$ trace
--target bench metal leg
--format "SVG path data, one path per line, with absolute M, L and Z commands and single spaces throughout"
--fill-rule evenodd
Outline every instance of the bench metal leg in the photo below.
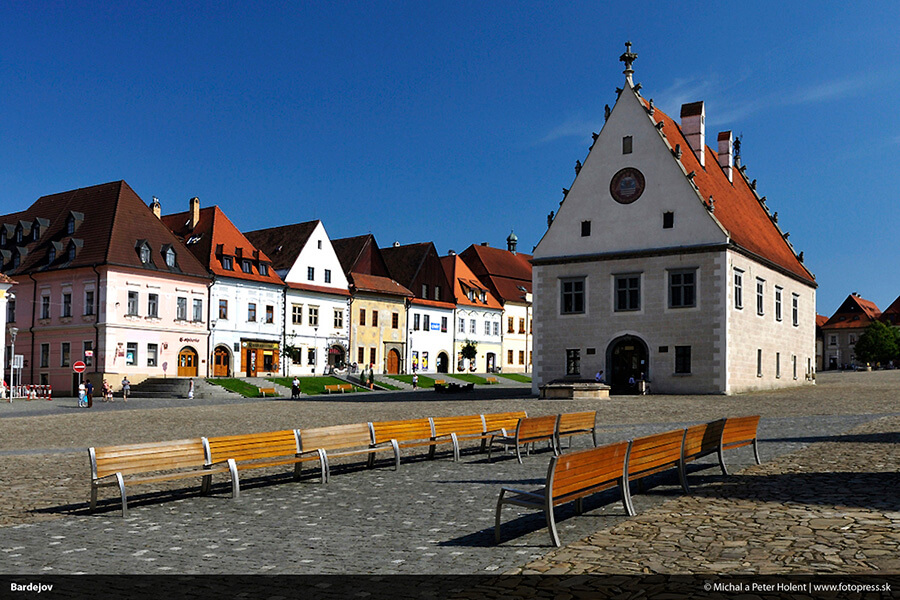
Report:
M 729 475 L 727 468 L 724 461 L 723 453 L 723 449 L 719 446 L 718 453 L 718 459 L 723 475 Z
M 627 477 L 624 477 L 622 481 L 622 488 L 623 502 L 626 512 L 628 516 L 635 516 L 636 512 L 633 507 L 630 489 L 630 485 Z
M 127 516 L 127 499 L 123 476 L 121 473 L 116 473 L 116 478 L 119 489 L 120 490 L 122 506 L 122 514 L 123 518 Z
M 515 447 L 517 460 L 519 464 L 523 464 L 523 462 L 520 449 L 520 444 L 516 443 Z M 526 443 L 526 454 L 528 450 Z
M 321 477 L 321 483 L 327 483 L 330 479 L 330 466 L 328 461 L 327 454 L 325 450 L 320 448 L 317 451 L 319 457 Z
M 395 471 L 399 471 L 401 458 L 399 445 L 396 439 L 391 439 L 391 443 L 393 447 L 395 456 Z
M 692 494 L 688 484 L 686 476 L 686 465 L 683 459 L 678 462 L 678 470 L 680 482 L 684 492 L 689 495 Z
M 576 514 L 581 515 L 583 512 L 583 498 L 578 498 L 575 502 L 575 508 Z
M 761 465 L 761 462 L 760 457 L 758 451 L 758 441 L 755 437 L 753 441 L 753 446 L 754 454 L 756 462 L 757 465 Z
M 98 493 L 98 486 L 92 482 L 91 488 L 90 505 L 90 512 L 94 512 L 96 508 L 97 497 Z
M 552 506 L 547 506 L 545 510 L 547 525 L 550 532 L 551 540 L 555 547 L 560 547 L 561 543 L 558 534 L 555 521 L 554 510 Z
M 211 486 L 212 482 L 212 475 L 203 475 L 201 485 L 201 491 L 200 489 L 202 495 L 207 495 L 210 491 Z
M 455 432 L 451 432 L 451 437 L 453 448 L 453 459 L 456 463 L 460 461 L 460 450 L 459 445 L 458 438 Z
M 503 501 L 506 490 L 501 488 L 497 503 L 495 515 L 495 543 L 499 544 L 500 542 L 501 512 L 504 503 Z

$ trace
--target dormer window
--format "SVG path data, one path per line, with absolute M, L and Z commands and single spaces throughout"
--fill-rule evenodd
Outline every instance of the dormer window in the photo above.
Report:
M 221 264 L 223 269 L 228 270 L 233 270 L 233 260 L 231 256 L 224 256 L 224 254 L 221 258 Z
M 8 240 L 7 238 L 7 234 L 6 229 L 4 226 L 0 231 L 0 245 L 6 245 Z
M 176 264 L 176 255 L 174 250 L 170 247 L 165 250 L 164 254 L 165 260 L 166 265 L 170 268 L 175 268 Z
M 265 264 L 261 264 L 260 263 L 259 268 L 260 275 L 264 276 L 268 276 L 268 266 Z
M 67 218 L 66 225 L 66 235 L 70 235 L 74 234 L 75 226 L 75 218 L 71 215 Z
M 76 255 L 76 246 L 74 243 L 70 243 L 67 253 L 67 261 L 70 262 L 74 260 Z
M 56 249 L 52 246 L 51 246 L 48 253 L 48 264 L 52 264 L 56 259 Z
M 23 231 L 21 227 L 22 226 L 20 226 L 16 228 L 15 234 L 16 242 L 18 243 L 22 243 L 23 239 Z
M 152 256 L 151 249 L 149 243 L 145 240 L 138 240 L 136 247 L 139 254 L 140 261 L 142 265 L 152 265 Z
M 241 264 L 242 270 L 245 273 L 251 274 L 252 273 L 252 269 L 250 260 L 243 259 Z

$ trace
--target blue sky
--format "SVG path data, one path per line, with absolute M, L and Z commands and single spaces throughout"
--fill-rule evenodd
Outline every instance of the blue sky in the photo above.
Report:
M 818 311 L 829 315 L 854 290 L 885 309 L 900 293 L 900 280 L 893 266 L 897 246 L 900 68 L 900 14 L 895 3 L 680 3 L 521 2 L 138 3 L 125 1 L 111 4 L 20 2 L 0 5 L 0 212 L 20 211 L 42 195 L 124 178 L 147 202 L 159 196 L 165 213 L 186 210 L 190 196 L 198 196 L 203 206 L 218 204 L 243 231 L 320 218 L 333 238 L 373 232 L 380 245 L 433 240 L 441 254 L 485 241 L 500 247 L 514 228 L 522 251 L 530 251 L 546 229 L 546 217 L 573 181 L 575 160 L 583 158 L 623 77 L 618 59 L 628 38 L 639 55 L 634 67 L 644 95 L 677 119 L 681 102 L 705 100 L 710 146 L 721 129 L 743 134 L 743 163 L 819 281 Z

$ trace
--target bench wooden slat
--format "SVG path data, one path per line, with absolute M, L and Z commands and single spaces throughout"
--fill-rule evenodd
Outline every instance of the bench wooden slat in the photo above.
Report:
M 487 432 L 500 431 L 504 429 L 511 433 L 516 427 L 520 419 L 528 417 L 526 411 L 516 411 L 518 412 L 496 413 L 483 415 L 485 422 Z
M 373 422 L 372 425 L 374 429 L 375 437 L 374 441 L 376 444 L 386 442 L 392 439 L 396 440 L 403 445 L 403 442 L 407 442 L 415 440 L 428 439 L 432 437 L 431 423 L 427 418 L 396 421 L 389 421 Z
M 490 460 L 494 444 L 514 445 L 518 463 L 522 464 L 521 446 L 541 441 L 549 441 L 554 454 L 558 454 L 556 442 L 556 434 L 559 415 L 548 415 L 539 417 L 527 417 L 519 419 L 514 435 L 501 435 L 495 434 L 491 436 L 488 445 L 489 460 Z
M 721 442 L 718 453 L 720 466 L 724 475 L 728 474 L 724 460 L 723 451 L 751 445 L 753 446 L 755 460 L 757 464 L 761 464 L 758 449 L 758 439 L 757 435 L 760 415 L 742 417 L 726 418 L 722 433 Z
M 390 450 L 394 452 L 395 470 L 399 468 L 400 457 L 399 448 L 395 441 L 389 440 L 387 444 L 373 444 L 372 430 L 369 423 L 357 423 L 299 430 L 298 434 L 303 453 L 317 452 L 321 460 L 323 482 L 330 478 L 330 470 L 329 457 L 349 456 L 363 454 L 369 454 L 369 466 L 373 465 L 376 453 Z

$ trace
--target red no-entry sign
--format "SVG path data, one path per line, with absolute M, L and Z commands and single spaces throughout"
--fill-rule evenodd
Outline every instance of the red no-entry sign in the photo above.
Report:
M 76 361 L 73 365 L 73 369 L 75 373 L 80 373 L 84 372 L 86 368 L 86 364 L 82 361 Z

